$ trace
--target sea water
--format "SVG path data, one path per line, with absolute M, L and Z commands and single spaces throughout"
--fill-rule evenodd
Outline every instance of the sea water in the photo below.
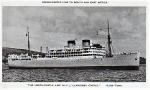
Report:
M 140 65 L 139 70 L 108 70 L 90 69 L 55 69 L 3 69 L 2 72 L 2 82 L 146 82 L 146 66 L 147 65 L 144 64 Z

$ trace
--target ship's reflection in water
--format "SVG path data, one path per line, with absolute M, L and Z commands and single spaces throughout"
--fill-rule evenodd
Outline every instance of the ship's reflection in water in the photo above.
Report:
M 139 70 L 108 70 L 90 69 L 3 69 L 2 72 L 2 82 L 146 82 L 146 65 L 144 64 L 142 65 L 140 65 Z

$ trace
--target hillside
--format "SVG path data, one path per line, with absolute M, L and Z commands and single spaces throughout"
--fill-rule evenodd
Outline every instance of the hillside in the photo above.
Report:
M 28 53 L 28 50 L 26 49 L 20 49 L 7 47 L 2 47 L 2 56 L 6 58 L 8 57 L 8 54 L 19 54 L 23 53 L 24 54 Z M 46 54 L 44 53 L 43 53 L 35 51 L 31 51 L 32 54 L 39 54 L 43 56 L 44 55 Z

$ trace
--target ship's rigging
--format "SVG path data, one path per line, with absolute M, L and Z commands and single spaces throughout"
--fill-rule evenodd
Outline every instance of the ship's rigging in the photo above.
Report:
M 108 41 L 108 52 L 107 57 L 112 57 L 113 56 L 111 50 L 111 45 L 112 41 L 109 39 L 111 39 L 109 31 L 109 29 L 113 29 L 109 27 L 109 22 L 107 19 L 108 27 L 109 28 L 105 28 L 108 29 L 108 39 L 107 37 Z

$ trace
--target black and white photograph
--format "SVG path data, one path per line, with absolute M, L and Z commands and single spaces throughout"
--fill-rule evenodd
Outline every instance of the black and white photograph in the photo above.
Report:
M 2 9 L 2 82 L 146 82 L 146 7 L 144 6 L 81 6 L 25 6 L 3 6 Z

